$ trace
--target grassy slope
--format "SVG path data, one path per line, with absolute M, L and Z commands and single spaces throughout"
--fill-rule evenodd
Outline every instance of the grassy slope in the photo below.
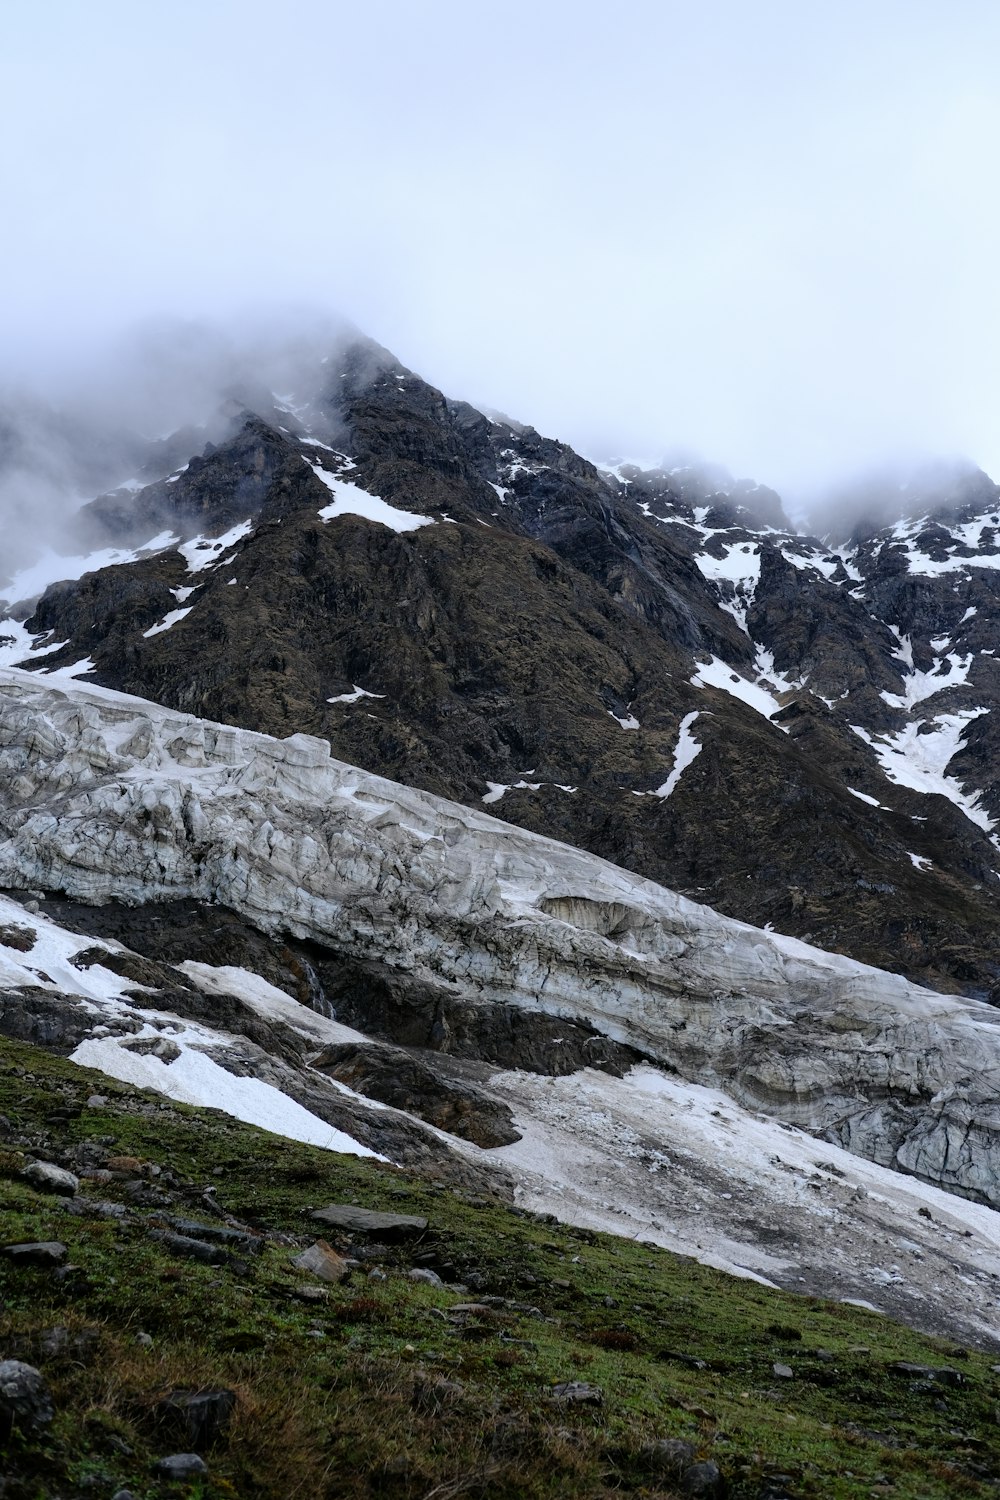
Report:
M 58 1416 L 42 1440 L 15 1433 L 8 1448 L 3 1500 L 48 1496 L 192 1494 L 203 1498 L 387 1495 L 392 1500 L 439 1500 L 462 1495 L 545 1497 L 673 1494 L 642 1457 L 642 1444 L 658 1437 L 682 1437 L 722 1467 L 735 1497 L 757 1500 L 769 1474 L 784 1474 L 772 1493 L 822 1497 L 987 1495 L 1000 1465 L 996 1412 L 1000 1383 L 989 1356 L 936 1343 L 860 1309 L 773 1292 L 640 1244 L 545 1223 L 497 1204 L 468 1202 L 387 1168 L 284 1141 L 210 1112 L 174 1107 L 22 1045 L 0 1044 L 0 1109 L 13 1126 L 0 1157 L 0 1243 L 59 1238 L 81 1271 L 62 1280 L 0 1260 L 0 1356 L 26 1358 L 44 1370 Z M 86 1196 L 131 1203 L 129 1222 L 76 1217 L 16 1179 L 24 1159 L 15 1143 L 56 1154 L 88 1138 L 174 1174 L 175 1211 L 208 1221 L 200 1196 L 210 1186 L 227 1212 L 268 1230 L 268 1245 L 246 1272 L 177 1259 L 148 1237 L 150 1207 L 135 1207 L 124 1179 L 83 1189 Z M 366 1206 L 427 1215 L 431 1226 L 422 1244 L 378 1255 L 387 1279 L 369 1280 L 366 1266 L 315 1303 L 298 1296 L 311 1281 L 289 1267 L 298 1244 L 312 1243 L 308 1208 L 352 1199 Z M 206 1454 L 210 1478 L 171 1487 L 151 1479 L 151 1461 L 189 1446 L 163 1422 L 155 1402 L 169 1391 L 235 1389 L 238 1407 L 227 1431 Z M 483 1286 L 467 1295 L 407 1280 L 414 1256 L 431 1252 Z M 886 1368 L 895 1359 L 953 1368 L 964 1378 L 958 1386 L 899 1376 Z M 449 1321 L 448 1308 L 482 1294 L 504 1295 L 538 1312 L 506 1308 Z M 552 1397 L 554 1381 L 591 1381 L 605 1393 L 601 1406 L 564 1405 Z M 52 1120 L 55 1109 L 82 1105 L 96 1089 L 109 1101 L 70 1120 Z M 45 1354 L 38 1335 L 58 1324 L 70 1333 L 61 1351 Z M 775 1377 L 774 1362 L 793 1367 L 793 1380 Z

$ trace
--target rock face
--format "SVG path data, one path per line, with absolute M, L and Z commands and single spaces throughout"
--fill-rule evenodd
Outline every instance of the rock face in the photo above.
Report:
M 959 1192 L 999 1203 L 1000 1016 L 989 1006 L 935 995 L 901 979 L 730 920 L 601 860 L 331 759 L 326 743 L 300 735 L 280 742 L 71 683 L 64 692 L 27 672 L 0 673 L 0 883 L 60 891 L 80 900 L 146 903 L 188 898 L 237 910 L 265 932 L 293 935 L 353 963 L 379 964 L 484 1010 L 499 1005 L 585 1024 L 699 1082 L 717 1084 L 734 1096 Z
M 461 1086 L 441 1076 L 428 1062 L 398 1048 L 352 1043 L 329 1046 L 312 1059 L 312 1066 L 345 1083 L 358 1092 L 415 1115 L 442 1130 L 486 1148 L 510 1144 L 520 1138 L 520 1132 L 514 1127 L 510 1108 L 470 1085 Z

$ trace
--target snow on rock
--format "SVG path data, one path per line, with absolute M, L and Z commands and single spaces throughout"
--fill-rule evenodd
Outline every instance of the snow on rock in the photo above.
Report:
M 759 579 L 761 562 L 759 544 L 754 541 L 738 541 L 724 545 L 721 557 L 705 551 L 695 554 L 694 560 L 705 578 L 716 582 L 725 580 L 734 584 L 744 584 L 754 588 Z
M 215 566 L 224 561 L 236 545 L 253 530 L 252 520 L 247 519 L 217 537 L 206 537 L 200 534 L 176 548 L 184 556 L 189 572 L 196 573 Z
M 165 1062 L 153 1053 L 141 1054 L 121 1046 L 113 1038 L 87 1038 L 74 1050 L 71 1060 L 142 1088 L 151 1088 L 167 1097 L 189 1105 L 214 1107 L 237 1119 L 282 1136 L 344 1154 L 371 1157 L 379 1155 L 317 1117 L 276 1088 L 256 1078 L 233 1075 L 196 1046 L 185 1045 L 184 1033 L 170 1037 L 181 1053 L 172 1062 Z
M 86 554 L 67 556 L 48 549 L 35 562 L 21 570 L 0 587 L 0 597 L 8 606 L 40 596 L 52 583 L 78 580 L 86 574 L 108 567 L 131 563 L 154 552 L 164 550 L 178 539 L 171 533 L 166 532 L 159 534 L 140 547 L 133 549 L 105 548 Z
M 708 663 L 700 663 L 691 681 L 695 687 L 712 687 L 722 690 L 739 699 L 769 720 L 782 706 L 775 696 L 759 683 L 752 683 L 736 672 L 731 666 L 714 656 Z
M 203 992 L 210 995 L 238 996 L 241 1001 L 263 1017 L 270 1019 L 280 1019 L 307 1039 L 322 1046 L 345 1043 L 358 1043 L 367 1040 L 362 1033 L 317 1013 L 297 1001 L 253 972 L 237 966 L 214 966 L 188 960 L 176 966 Z
M 0 985 L 4 988 L 38 988 L 65 993 L 98 1004 L 116 1000 L 126 992 L 140 988 L 133 982 L 98 964 L 80 968 L 73 961 L 84 949 L 105 948 L 109 954 L 119 950 L 120 946 L 67 932 L 41 915 L 27 912 L 24 907 L 9 898 L 0 896 Z M 3 931 L 30 935 L 31 947 L 14 946 L 1 940 Z M 19 941 L 26 944 L 27 938 L 21 936 Z
M 965 685 L 974 659 L 972 652 L 963 657 L 955 653 L 949 653 L 946 657 L 935 656 L 931 671 L 913 670 L 904 677 L 904 694 L 897 695 L 882 691 L 880 695 L 890 706 L 909 711 L 918 704 L 946 689 Z M 932 640 L 931 644 L 934 648 L 938 644 Z M 912 649 L 909 661 L 912 667 Z
M 723 1088 L 740 1102 L 827 1136 L 850 1150 L 987 1202 L 1000 1202 L 1000 1016 L 990 1005 L 926 991 L 893 975 L 726 918 L 591 855 L 331 759 L 328 743 L 300 734 L 283 741 L 201 720 L 106 689 L 0 668 L 0 887 L 57 889 L 80 901 L 142 903 L 185 897 L 228 906 L 268 932 L 285 932 L 444 986 L 475 1005 L 493 1000 L 586 1022 L 700 1085 Z
M 319 516 L 325 523 L 345 514 L 355 515 L 386 526 L 397 532 L 408 532 L 434 523 L 433 518 L 411 513 L 393 506 L 378 497 L 306 460 L 313 472 L 330 491 L 334 498 L 331 503 L 320 509 Z
M 170 629 L 174 625 L 191 613 L 193 606 L 186 606 L 171 611 L 161 620 L 142 633 L 144 638 L 149 638 Z
M 943 795 L 961 809 L 969 819 L 991 835 L 995 824 L 980 804 L 978 794 L 967 793 L 958 781 L 946 774 L 947 766 L 963 745 L 963 734 L 967 724 L 989 711 L 983 707 L 949 714 L 938 714 L 931 721 L 917 720 L 896 733 L 872 735 L 861 726 L 851 725 L 852 730 L 873 748 L 889 780 L 921 793 Z
M 679 725 L 678 740 L 674 753 L 674 765 L 666 780 L 652 795 L 667 799 L 675 789 L 683 772 L 694 760 L 702 748 L 701 742 L 696 740 L 691 732 L 692 727 L 698 716 L 698 711 L 687 713 Z
M 516 783 L 504 784 L 486 781 L 488 790 L 481 800 L 485 804 L 491 804 L 500 800 L 510 790 L 524 790 L 536 792 L 546 785 L 568 794 L 576 793 L 577 788 L 568 784 L 561 784 L 549 782 L 530 782 L 522 777 Z
M 331 697 L 326 700 L 330 704 L 340 703 L 351 704 L 359 701 L 364 698 L 379 699 L 385 698 L 385 694 L 374 693 L 354 685 L 351 692 Z
M 0 666 L 13 666 L 28 662 L 61 649 L 67 642 L 53 642 L 42 645 L 46 634 L 34 635 L 28 631 L 24 624 L 11 618 L 0 620 Z

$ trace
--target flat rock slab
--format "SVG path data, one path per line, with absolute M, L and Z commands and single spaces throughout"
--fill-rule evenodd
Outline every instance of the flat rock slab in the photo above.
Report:
M 44 1269 L 61 1266 L 65 1262 L 68 1252 L 66 1246 L 60 1242 L 29 1242 L 31 1243 L 11 1244 L 2 1247 L 2 1253 L 16 1265 L 25 1265 Z
M 417 1216 L 383 1213 L 369 1210 L 352 1205 L 331 1205 L 313 1212 L 311 1217 L 330 1227 L 352 1234 L 362 1234 L 387 1242 L 416 1237 L 428 1228 L 428 1219 Z

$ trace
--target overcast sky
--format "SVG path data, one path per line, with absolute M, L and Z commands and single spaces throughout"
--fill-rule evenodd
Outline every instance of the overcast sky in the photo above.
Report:
M 898 451 L 965 452 L 1000 478 L 1000 207 L 998 203 L 1000 9 L 995 0 L 772 0 L 454 3 L 221 0 L 37 0 L 5 6 L 0 72 L 5 350 L 9 365 L 38 368 L 73 357 L 131 319 L 165 313 L 198 318 L 255 304 L 308 303 L 341 311 L 449 393 L 505 410 L 592 453 L 650 457 L 687 447 L 794 495 Z

